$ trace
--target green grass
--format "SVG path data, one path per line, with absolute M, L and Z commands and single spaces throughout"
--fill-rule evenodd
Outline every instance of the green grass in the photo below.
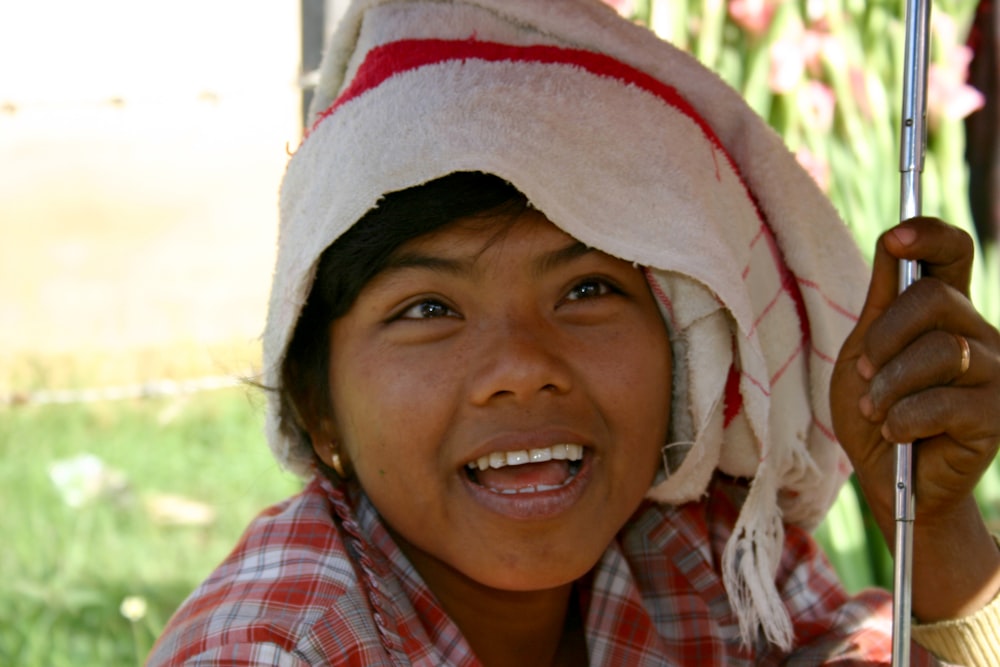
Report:
M 174 609 L 231 549 L 249 520 L 266 506 L 298 490 L 299 480 L 279 470 L 263 441 L 261 398 L 239 388 L 174 399 L 77 405 L 0 408 L 0 572 L 0 665 L 23 667 L 138 665 Z M 48 474 L 50 464 L 88 452 L 122 474 L 123 481 L 76 508 L 67 504 Z M 172 494 L 211 505 L 216 519 L 207 525 L 165 525 L 152 517 L 147 506 L 159 494 Z M 127 596 L 139 596 L 148 603 L 145 615 L 133 623 L 123 616 L 119 607 Z

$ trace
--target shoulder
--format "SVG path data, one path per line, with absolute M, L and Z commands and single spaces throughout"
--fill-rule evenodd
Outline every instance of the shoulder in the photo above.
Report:
M 334 664 L 369 664 L 372 655 L 360 661 L 344 660 L 345 646 L 364 654 L 366 646 L 379 647 L 381 642 L 357 574 L 357 566 L 338 525 L 329 499 L 315 481 L 299 494 L 262 512 L 249 526 L 232 552 L 178 609 L 154 647 L 148 665 L 203 665 L 228 664 L 283 665 L 301 665 L 332 662 L 325 654 L 340 656 Z

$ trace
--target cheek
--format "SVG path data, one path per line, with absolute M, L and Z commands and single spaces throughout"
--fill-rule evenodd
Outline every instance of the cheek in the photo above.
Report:
M 669 420 L 672 391 L 672 362 L 670 344 L 661 321 L 644 322 L 619 333 L 609 355 L 606 348 L 599 378 L 606 388 L 608 399 L 616 403 L 619 411 L 646 428 L 665 434 Z
M 664 338 L 655 340 L 658 344 L 653 346 L 657 351 L 652 358 L 647 360 L 646 373 L 644 379 L 646 383 L 654 418 L 660 425 L 660 431 L 665 439 L 668 430 L 673 390 L 673 379 L 671 349 L 668 341 Z
M 614 402 L 625 445 L 629 449 L 630 469 L 629 475 L 634 479 L 638 469 L 630 466 L 642 461 L 641 475 L 651 480 L 661 461 L 661 448 L 667 443 L 671 410 L 672 386 L 672 361 L 669 341 L 661 323 L 657 321 L 644 329 L 645 335 L 636 336 L 636 329 L 629 333 L 612 368 L 613 378 L 607 379 L 607 399 Z
M 448 413 L 446 396 L 452 395 L 447 388 L 451 381 L 441 372 L 445 367 L 427 356 L 407 355 L 379 348 L 332 360 L 330 371 L 332 409 L 342 442 L 359 472 L 374 471 L 383 479 L 394 469 L 414 468 L 421 457 L 434 456 L 427 448 L 439 439 Z

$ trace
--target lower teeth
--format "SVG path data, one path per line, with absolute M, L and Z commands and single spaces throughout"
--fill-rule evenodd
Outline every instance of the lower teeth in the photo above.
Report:
M 554 485 L 542 484 L 517 488 L 499 489 L 488 487 L 484 487 L 496 493 L 504 495 L 511 495 L 542 492 L 559 489 L 570 483 L 578 473 L 582 465 L 582 461 L 577 460 L 568 462 L 568 467 L 569 475 L 562 483 Z M 475 474 L 475 471 L 467 469 L 467 473 L 471 481 L 482 486 Z
M 491 488 L 490 490 L 505 495 L 513 495 L 517 494 L 541 492 L 558 489 L 570 481 L 568 479 L 565 483 L 558 485 L 545 485 L 531 486 L 514 489 L 506 489 L 500 490 Z

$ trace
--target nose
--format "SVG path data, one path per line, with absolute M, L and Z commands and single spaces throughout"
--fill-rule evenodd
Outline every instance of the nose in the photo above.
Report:
M 475 405 L 485 405 L 498 400 L 509 400 L 526 403 L 545 393 L 556 395 L 568 392 L 572 385 L 572 372 L 567 358 L 568 348 L 553 326 L 542 318 L 516 318 L 508 317 L 501 322 L 485 323 L 479 334 L 472 365 L 470 399 Z

